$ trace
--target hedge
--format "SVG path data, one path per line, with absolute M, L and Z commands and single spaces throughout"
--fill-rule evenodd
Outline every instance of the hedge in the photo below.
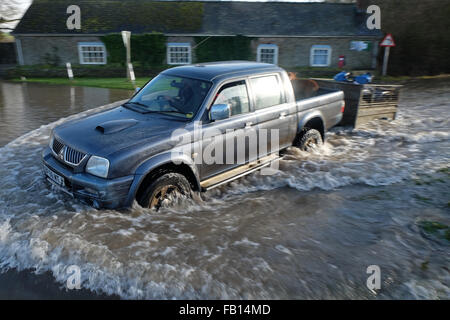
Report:
M 251 37 L 239 36 L 209 37 L 195 37 L 196 45 L 194 49 L 197 62 L 223 61 L 230 60 L 253 60 L 251 48 Z M 157 66 L 163 64 L 166 56 L 166 37 L 160 33 L 150 33 L 139 35 L 131 35 L 131 60 L 134 64 L 136 62 L 142 66 Z M 124 65 L 126 60 L 126 53 L 121 34 L 111 34 L 100 37 L 102 41 L 105 45 L 108 53 L 108 64 L 117 64 Z
M 136 35 L 131 34 L 131 62 L 137 62 L 143 66 L 155 66 L 162 65 L 164 62 L 166 51 L 166 37 L 160 33 L 146 33 L 148 34 Z M 124 46 L 121 34 L 110 34 L 101 37 L 102 42 L 105 44 L 108 54 L 108 64 L 118 63 L 125 66 L 126 56 L 126 50 Z
M 238 35 L 239 36 L 210 37 L 196 37 L 196 46 L 195 51 L 196 57 L 196 61 L 199 62 L 223 61 L 230 60 L 254 60 L 252 56 L 251 45 L 252 38 Z

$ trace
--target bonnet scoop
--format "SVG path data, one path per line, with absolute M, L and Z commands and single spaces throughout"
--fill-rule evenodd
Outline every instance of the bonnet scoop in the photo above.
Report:
M 94 129 L 104 134 L 110 134 L 118 132 L 124 130 L 133 126 L 137 124 L 138 122 L 137 120 L 133 119 L 125 119 L 121 120 L 113 120 L 105 122 L 99 125 Z

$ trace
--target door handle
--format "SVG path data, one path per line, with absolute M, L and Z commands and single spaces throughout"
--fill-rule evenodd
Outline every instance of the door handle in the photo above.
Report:
M 253 123 L 254 122 L 246 122 L 245 125 L 245 129 L 250 129 L 252 127 Z
M 281 112 L 279 116 L 279 119 L 282 119 L 286 117 L 287 113 L 288 112 Z

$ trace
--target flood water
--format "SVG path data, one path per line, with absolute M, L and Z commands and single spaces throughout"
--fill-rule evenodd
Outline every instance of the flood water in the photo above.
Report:
M 18 291 L 16 297 L 57 297 L 68 293 L 63 287 L 67 279 L 67 268 L 74 264 L 81 268 L 82 287 L 110 297 L 157 299 L 435 299 L 450 299 L 450 242 L 437 234 L 425 232 L 420 223 L 431 221 L 450 226 L 450 80 L 410 83 L 402 92 L 398 116 L 395 121 L 372 122 L 356 130 L 337 128 L 328 133 L 326 146 L 311 154 L 291 148 L 281 162 L 279 172 L 272 176 L 251 175 L 203 194 L 196 200 L 183 200 L 172 207 L 155 212 L 135 205 L 129 211 L 97 210 L 63 194 L 50 190 L 40 174 L 40 153 L 47 143 L 51 128 L 66 120 L 61 118 L 73 114 L 72 118 L 102 109 L 87 110 L 94 100 L 100 105 L 126 97 L 109 92 L 106 98 L 99 98 L 102 89 L 90 89 L 93 97 L 86 102 L 84 93 L 75 94 L 75 107 L 65 87 L 35 86 L 3 83 L 0 125 L 3 143 L 16 138 L 0 149 L 0 269 L 0 279 Z M 381 271 L 381 289 L 374 293 L 366 287 L 369 265 L 378 265 Z M 5 98 L 12 91 L 21 92 L 37 90 L 35 95 Z M 84 290 L 81 297 L 101 297 Z
M 22 83 L 0 82 L 0 147 L 16 138 L 34 129 L 38 128 L 42 125 L 46 125 L 61 118 L 112 102 L 129 98 L 131 92 L 127 90 L 119 90 L 85 87 L 55 86 L 33 83 Z

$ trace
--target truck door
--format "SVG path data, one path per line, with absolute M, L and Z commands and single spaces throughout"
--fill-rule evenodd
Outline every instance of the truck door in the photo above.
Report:
M 286 94 L 280 78 L 279 74 L 268 75 L 253 77 L 249 79 L 255 111 L 259 144 L 260 149 L 265 143 L 268 147 L 259 151 L 259 158 L 271 153 L 276 152 L 280 149 L 290 146 L 293 140 L 292 133 L 295 129 L 296 125 L 296 107 L 295 102 L 287 102 Z M 276 132 L 278 132 L 278 143 L 274 145 L 271 141 L 272 137 L 276 140 Z
M 251 156 L 248 151 L 250 143 L 257 144 L 257 139 L 255 127 L 255 116 L 251 109 L 247 83 L 245 79 L 240 80 L 234 80 L 223 84 L 218 90 L 210 107 L 215 104 L 228 104 L 231 109 L 231 115 L 228 119 L 219 120 L 203 124 L 202 130 L 204 137 L 202 141 L 203 155 L 204 159 L 200 167 L 200 175 L 202 180 L 221 173 L 230 169 L 246 163 L 250 160 Z M 207 157 L 212 154 L 217 160 L 216 152 L 222 152 L 221 163 L 208 161 Z M 222 136 L 216 138 L 217 134 Z

